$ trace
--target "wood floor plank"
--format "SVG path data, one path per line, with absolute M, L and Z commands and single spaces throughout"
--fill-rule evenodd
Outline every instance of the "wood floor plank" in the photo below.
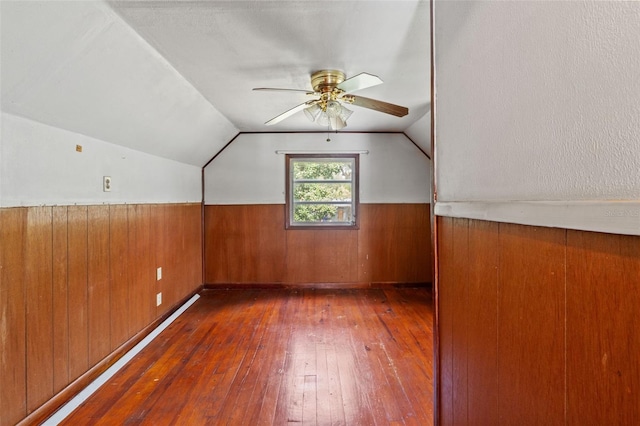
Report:
M 210 424 L 245 425 L 298 424 L 309 425 L 432 425 L 433 421 L 432 299 L 429 289 L 342 289 L 249 289 L 245 290 L 204 290 L 201 298 L 70 416 L 64 424 L 111 424 L 174 425 Z

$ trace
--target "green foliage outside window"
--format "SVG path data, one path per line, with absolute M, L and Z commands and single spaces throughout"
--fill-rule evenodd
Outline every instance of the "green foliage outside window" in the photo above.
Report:
M 294 183 L 293 192 L 293 197 L 296 202 L 338 202 L 342 201 L 347 205 L 351 203 L 352 193 L 351 172 L 351 162 L 319 161 L 314 162 L 306 161 L 299 161 L 294 163 L 293 172 Z M 341 206 L 329 204 L 296 204 L 293 213 L 295 222 L 310 222 L 333 221 L 350 221 L 351 215 L 350 206 Z M 316 182 L 319 180 L 327 180 L 327 182 Z M 311 179 L 315 182 L 305 182 Z

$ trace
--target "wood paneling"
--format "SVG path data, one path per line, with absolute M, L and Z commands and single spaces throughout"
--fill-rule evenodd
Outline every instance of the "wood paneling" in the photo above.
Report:
M 439 217 L 439 257 L 438 308 L 440 403 L 440 424 L 637 424 L 640 420 L 640 401 L 635 397 L 640 391 L 639 338 L 640 274 L 640 237 L 614 235 Z
M 284 230 L 284 205 L 205 206 L 205 281 L 210 284 L 273 283 L 301 284 L 306 283 L 377 283 L 382 282 L 399 283 L 422 283 L 431 281 L 429 213 L 429 206 L 422 204 L 384 204 L 376 205 L 360 204 L 360 230 Z
M 326 230 L 322 231 L 308 230 L 295 230 L 286 232 L 287 264 L 285 282 L 292 283 L 316 283 L 339 282 L 357 282 L 357 243 L 358 231 L 350 230 Z
M 499 243 L 497 223 L 477 221 L 469 221 L 468 247 L 468 269 L 467 308 L 468 328 L 467 332 L 468 346 L 468 389 L 483 389 L 483 392 L 474 394 L 474 398 L 468 398 L 468 424 L 473 425 L 481 424 L 494 425 L 498 424 L 498 365 L 497 361 L 498 341 L 498 298 Z
M 204 281 L 207 283 L 213 283 L 228 282 L 229 271 L 228 270 L 228 256 L 227 241 L 231 240 L 232 234 L 231 227 L 233 207 L 215 206 L 205 206 L 205 213 L 204 227 L 205 237 L 204 258 L 205 266 L 205 274 Z
M 564 420 L 564 322 L 565 300 L 564 277 L 565 232 L 559 229 L 500 224 L 500 276 L 498 300 L 499 319 L 498 324 L 498 385 L 500 392 L 498 406 L 500 419 L 509 419 L 517 424 L 561 424 Z
M 88 206 L 88 249 L 87 254 L 88 261 L 87 280 L 88 333 L 89 345 L 88 360 L 91 367 L 111 352 L 110 337 L 110 282 L 109 278 L 110 262 L 110 255 L 109 246 L 110 242 L 109 231 L 109 206 Z
M 68 292 L 68 249 L 67 226 L 67 207 L 63 206 L 53 207 L 52 227 L 53 279 L 53 368 L 54 392 L 59 392 L 69 384 L 69 315 Z
M 114 350 L 122 344 L 131 336 L 130 323 L 129 268 L 128 207 L 124 205 L 111 205 L 110 210 L 110 329 L 111 350 Z
M 640 301 L 640 238 L 587 232 L 568 231 L 567 274 L 567 405 L 569 423 L 574 425 L 595 424 L 614 424 L 625 425 L 640 424 Z
M 468 241 L 468 232 L 469 220 L 456 218 L 453 224 L 452 242 L 454 250 L 454 260 L 453 277 L 451 284 L 455 302 L 451 304 L 452 312 L 451 316 L 452 324 L 452 345 L 453 349 L 451 367 L 453 424 L 468 424 L 468 389 L 466 385 L 468 378 L 468 360 L 469 326 L 470 321 L 468 309 L 469 300 L 468 289 L 469 262 Z
M 186 205 L 96 206 L 40 207 L 0 209 L 0 314 L 2 355 L 0 359 L 0 425 L 13 425 L 31 413 L 95 365 L 101 362 L 117 348 L 201 285 L 202 269 L 200 204 Z M 163 300 L 163 311 L 155 309 L 155 283 L 156 257 L 173 260 L 170 300 Z M 164 241 L 177 241 L 177 246 L 171 246 Z M 56 409 L 48 402 L 47 409 Z
M 152 232 L 149 205 L 129 205 L 128 209 L 129 265 L 129 277 L 136 285 L 129 286 L 129 302 L 132 308 L 130 312 L 130 326 L 134 332 L 143 328 L 151 322 L 155 316 L 156 308 L 156 279 L 155 250 L 152 241 Z M 163 272 L 168 272 L 166 267 Z M 176 256 L 180 256 L 177 251 Z
M 439 309 L 437 330 L 439 334 L 438 355 L 438 382 L 440 386 L 438 391 L 439 399 L 435 399 L 439 407 L 440 420 L 442 425 L 453 425 L 454 416 L 453 405 L 453 359 L 454 351 L 453 340 L 454 336 L 453 329 L 454 320 L 453 315 L 456 299 L 454 278 L 456 268 L 464 266 L 457 263 L 454 242 L 454 221 L 439 217 L 438 222 L 439 282 L 438 289 Z
M 26 323 L 24 271 L 25 265 L 24 259 L 27 228 L 27 209 L 20 208 L 0 209 L 0 321 L 2 321 L 0 336 L 0 345 L 2 352 L 0 359 L 0 425 L 13 425 L 26 416 L 27 409 L 26 392 L 27 387 L 26 378 Z
M 87 216 L 88 208 L 84 206 L 68 206 L 68 248 L 70 255 L 68 259 L 68 276 L 69 326 L 69 373 L 71 381 L 76 379 L 89 368 L 88 312 L 88 293 L 87 289 L 88 271 L 88 235 Z
M 26 353 L 27 413 L 32 411 L 53 396 L 53 321 L 52 254 L 52 207 L 35 207 L 28 209 L 25 251 L 25 276 L 24 280 L 26 301 Z
M 154 244 L 154 268 L 160 267 L 166 264 L 169 259 L 174 255 L 169 250 L 171 239 L 171 228 L 165 225 L 165 212 L 168 207 L 163 205 L 150 209 L 150 223 Z M 155 281 L 153 289 L 155 293 L 160 292 L 166 293 L 164 284 L 165 280 Z M 155 317 L 162 315 L 165 311 L 165 306 L 156 306 L 154 303 Z M 199 223 L 203 220 L 199 219 Z
M 431 281 L 431 254 L 430 245 L 426 244 L 431 238 L 430 229 L 429 204 L 361 204 L 360 209 L 360 230 L 358 237 L 359 282 L 397 282 L 400 276 L 402 281 L 409 282 L 424 282 Z

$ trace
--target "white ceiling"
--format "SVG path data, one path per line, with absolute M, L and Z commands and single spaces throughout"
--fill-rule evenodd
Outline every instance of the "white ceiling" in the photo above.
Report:
M 315 70 L 329 68 L 344 70 L 348 77 L 364 71 L 379 76 L 385 84 L 356 92 L 361 95 L 408 107 L 410 115 L 400 118 L 354 106 L 346 131 L 377 132 L 382 131 L 424 133 L 410 130 L 430 110 L 429 1 L 175 1 L 4 1 L 0 2 L 2 42 L 1 82 L 3 111 L 149 153 L 191 164 L 202 165 L 239 132 L 292 131 L 323 131 L 300 112 L 272 127 L 262 123 L 310 98 L 301 93 L 251 91 L 252 87 L 268 87 L 310 89 L 309 74 Z

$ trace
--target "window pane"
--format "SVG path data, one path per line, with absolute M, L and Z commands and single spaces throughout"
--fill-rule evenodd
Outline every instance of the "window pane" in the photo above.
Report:
M 345 201 L 350 202 L 352 197 L 351 192 L 351 182 L 346 183 L 294 183 L 293 195 L 294 201 Z
M 349 229 L 357 228 L 357 207 L 358 197 L 357 190 L 358 156 L 349 154 L 324 156 L 315 154 L 303 155 L 292 154 L 287 156 L 287 220 L 287 227 L 299 227 L 303 229 L 310 227 L 336 226 L 340 228 Z
M 300 180 L 308 179 L 319 180 L 350 180 L 352 175 L 352 166 L 351 161 L 332 161 L 326 160 L 322 161 L 316 160 L 297 160 L 293 162 L 293 180 Z
M 324 223 L 352 223 L 351 205 L 319 204 L 296 204 L 294 210 L 294 218 L 295 222 L 311 223 L 315 223 L 319 222 Z

